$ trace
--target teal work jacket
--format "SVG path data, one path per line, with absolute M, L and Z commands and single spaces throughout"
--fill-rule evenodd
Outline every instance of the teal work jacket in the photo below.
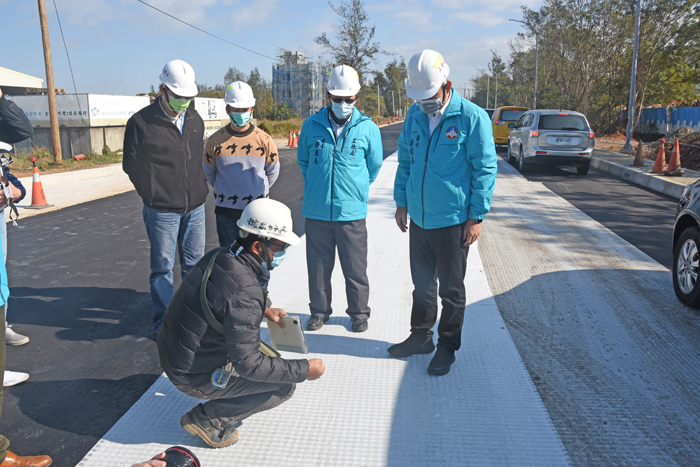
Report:
M 431 136 L 429 132 L 428 116 L 415 103 L 408 111 L 398 143 L 398 169 L 395 177 L 394 198 L 398 207 L 408 207 L 408 215 L 420 228 L 431 229 L 463 224 L 468 218 L 481 220 L 489 211 L 497 173 L 497 158 L 490 119 L 485 111 L 453 92 L 449 103 L 438 125 Z
M 375 180 L 383 163 L 383 148 L 379 129 L 368 116 L 355 109 L 340 138 L 336 139 L 329 120 L 330 105 L 304 120 L 298 144 L 297 159 L 305 183 L 302 207 L 302 216 L 312 219 L 331 221 L 352 221 L 366 218 L 370 184 Z

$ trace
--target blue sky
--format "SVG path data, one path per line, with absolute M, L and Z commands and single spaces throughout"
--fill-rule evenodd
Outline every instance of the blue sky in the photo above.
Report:
M 131 94 L 148 91 L 150 84 L 158 85 L 158 76 L 164 63 L 173 58 L 183 59 L 193 65 L 198 83 L 220 84 L 228 68 L 232 65 L 247 73 L 256 66 L 265 78 L 270 79 L 273 60 L 244 51 L 188 27 L 134 0 L 56 0 L 74 72 L 78 93 Z M 492 48 L 505 58 L 510 50 L 508 44 L 522 29 L 519 23 L 509 22 L 508 18 L 521 19 L 520 5 L 539 8 L 540 0 L 433 0 L 367 1 L 365 5 L 371 20 L 376 26 L 376 38 L 384 49 L 407 59 L 426 47 L 441 52 L 450 67 L 450 77 L 456 86 L 462 87 L 489 62 Z M 332 35 L 337 18 L 326 1 L 238 0 L 146 0 L 150 4 L 227 40 L 273 57 L 281 46 L 293 51 L 302 46 L 317 57 L 323 50 L 312 41 L 324 30 Z M 0 50 L 0 66 L 45 79 L 45 74 L 37 4 L 35 0 L 0 0 L 3 46 Z M 52 0 L 46 0 L 56 86 L 73 93 L 73 86 Z M 381 67 L 392 58 L 382 56 L 373 67 Z

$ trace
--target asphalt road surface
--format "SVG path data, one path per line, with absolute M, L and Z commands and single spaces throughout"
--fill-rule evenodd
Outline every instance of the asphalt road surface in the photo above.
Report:
M 586 176 L 579 176 L 573 167 L 534 166 L 523 175 L 531 182 L 539 182 L 647 254 L 661 264 L 670 269 L 672 262 L 671 240 L 675 216 L 675 209 L 679 200 L 617 178 L 605 172 L 592 168 Z M 499 150 L 500 157 L 506 160 L 505 150 Z
M 7 348 L 7 369 L 31 373 L 30 381 L 5 390 L 0 431 L 10 438 L 12 450 L 20 454 L 51 454 L 57 466 L 74 466 L 161 374 L 151 324 L 151 309 L 148 281 L 149 248 L 141 215 L 142 203 L 134 191 L 22 220 L 19 227 L 8 226 L 8 271 L 11 289 L 8 318 L 18 331 L 32 338 L 26 346 Z M 669 242 L 675 201 L 593 170 L 584 178 L 564 169 L 546 169 L 530 172 L 528 180 L 541 183 L 667 267 L 671 264 Z M 303 235 L 303 222 L 300 213 L 303 184 L 293 151 L 280 150 L 281 175 L 271 191 L 271 197 L 282 200 L 292 209 L 296 232 Z M 218 247 L 213 210 L 213 199 L 210 195 L 207 204 L 207 249 Z M 394 152 L 401 124 L 382 128 L 385 157 Z

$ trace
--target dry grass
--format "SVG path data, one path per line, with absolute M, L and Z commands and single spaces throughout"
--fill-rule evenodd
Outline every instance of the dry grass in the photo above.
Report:
M 57 164 L 54 159 L 54 155 L 44 147 L 39 147 L 34 149 L 30 152 L 21 152 L 13 156 L 13 163 L 9 166 L 13 174 L 18 177 L 31 176 L 33 165 L 29 158 L 33 155 L 36 159 L 36 165 L 41 173 L 54 173 L 71 171 L 98 167 L 122 162 L 122 150 L 112 151 L 109 147 L 105 146 L 101 154 L 95 153 L 90 153 L 84 154 L 87 158 L 77 161 L 71 158 L 63 159 L 62 164 Z

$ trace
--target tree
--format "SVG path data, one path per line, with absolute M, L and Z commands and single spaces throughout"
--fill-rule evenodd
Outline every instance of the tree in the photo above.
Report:
M 230 67 L 224 77 L 224 87 L 233 82 L 238 81 L 246 81 L 246 75 L 235 67 Z
M 337 6 L 329 2 L 331 9 L 340 17 L 338 23 L 334 25 L 335 31 L 335 41 L 331 42 L 325 31 L 319 36 L 314 38 L 314 42 L 329 50 L 336 65 L 344 64 L 354 68 L 359 74 L 361 83 L 370 63 L 375 61 L 376 54 L 391 55 L 385 51 L 380 50 L 380 43 L 374 40 L 376 26 L 368 26 L 369 17 L 364 8 L 364 3 L 360 0 L 341 0 Z

